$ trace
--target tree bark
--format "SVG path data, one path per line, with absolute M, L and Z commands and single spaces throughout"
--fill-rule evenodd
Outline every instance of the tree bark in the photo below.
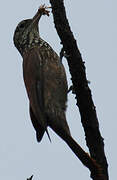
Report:
M 50 0 L 51 5 L 52 7 L 52 11 L 54 19 L 55 27 L 60 38 L 64 50 L 67 55 L 68 56 L 66 56 L 69 67 L 70 73 L 71 73 L 72 81 L 74 89 L 76 95 L 77 105 L 79 109 L 81 117 L 81 121 L 84 129 L 86 140 L 87 145 L 89 149 L 91 157 L 96 160 L 97 163 L 101 166 L 103 170 L 103 175 L 106 177 L 102 179 L 108 180 L 109 179 L 108 174 L 108 166 L 104 150 L 104 140 L 101 135 L 99 128 L 99 124 L 96 112 L 96 108 L 93 102 L 92 97 L 91 91 L 88 85 L 88 82 L 86 77 L 86 73 L 85 64 L 82 59 L 81 54 L 78 48 L 77 43 L 70 28 L 69 23 L 67 19 L 63 0 Z M 93 174 L 92 177 L 94 179 Z

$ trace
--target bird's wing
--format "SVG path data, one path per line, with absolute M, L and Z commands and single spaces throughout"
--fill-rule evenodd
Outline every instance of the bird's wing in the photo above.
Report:
M 56 53 L 52 50 L 44 50 L 46 49 L 42 50 L 38 53 L 38 56 L 40 56 L 42 60 L 42 69 L 43 85 L 43 89 L 44 105 L 46 109 L 46 105 L 49 104 L 49 101 L 54 103 L 52 104 L 56 106 L 57 104 L 62 108 L 65 110 L 66 109 L 67 93 L 68 88 L 67 84 L 66 73 L 65 75 L 65 70 L 61 62 L 60 63 L 60 59 Z
M 39 125 L 38 121 L 35 116 L 31 107 L 31 106 L 30 104 L 30 108 L 29 112 L 30 110 L 30 115 L 31 121 L 36 132 L 36 137 L 38 142 L 40 142 L 44 134 L 45 130 L 41 125 L 40 127 L 40 123 Z
M 60 128 L 65 130 L 70 134 L 69 128 L 66 119 L 65 115 L 67 96 L 67 92 L 68 88 L 67 83 L 65 71 L 63 65 L 62 65 L 58 56 L 53 50 L 48 50 L 44 48 L 43 50 L 42 48 L 40 52 L 38 49 L 38 59 L 41 59 L 41 67 L 42 86 L 41 90 L 43 90 L 42 95 L 43 93 L 43 100 L 44 114 L 46 115 L 48 122 L 48 124 L 51 128 L 57 126 L 55 127 L 59 126 Z M 38 83 L 38 94 L 40 94 L 40 86 Z
M 35 49 L 33 49 L 31 50 L 25 54 L 24 53 L 23 60 L 23 74 L 25 85 L 29 99 L 31 108 L 33 113 L 35 117 L 38 122 L 38 123 L 42 128 L 46 130 L 47 128 L 47 123 L 46 119 L 44 115 L 43 98 L 42 93 L 43 95 L 43 91 L 42 86 L 43 88 L 41 73 L 40 60 L 37 54 Z
M 69 130 L 65 116 L 66 103 L 67 99 L 67 90 L 68 90 L 66 77 L 64 68 L 60 61 L 59 57 L 57 55 L 53 50 L 49 51 L 45 50 L 45 48 L 40 50 L 38 47 L 34 48 L 28 53 L 24 56 L 23 67 L 24 76 L 24 80 L 27 91 L 31 106 L 33 112 L 41 127 L 47 130 L 48 121 L 48 117 L 53 120 L 53 121 L 56 125 L 59 124 L 62 128 L 62 126 L 69 131 Z

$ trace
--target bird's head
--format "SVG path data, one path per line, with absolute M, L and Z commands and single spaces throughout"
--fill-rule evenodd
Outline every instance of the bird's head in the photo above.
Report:
M 14 33 L 14 37 L 13 38 L 14 44 L 21 54 L 22 54 L 25 48 L 30 48 L 30 46 L 35 42 L 33 41 L 39 37 L 38 24 L 39 21 L 42 15 L 46 15 L 49 16 L 49 11 L 47 9 L 51 7 L 45 7 L 45 5 L 43 5 L 39 7 L 38 11 L 35 16 L 31 19 L 24 20 L 22 21 L 18 24 Z

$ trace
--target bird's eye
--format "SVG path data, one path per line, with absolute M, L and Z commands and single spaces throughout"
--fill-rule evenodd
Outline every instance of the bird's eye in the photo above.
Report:
M 21 29 L 25 27 L 25 24 L 23 22 L 19 27 L 20 29 L 21 27 Z

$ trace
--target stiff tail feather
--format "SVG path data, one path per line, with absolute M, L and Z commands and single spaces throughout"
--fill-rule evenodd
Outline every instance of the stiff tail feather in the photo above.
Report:
M 48 137 L 50 141 L 51 142 L 52 142 L 49 134 L 48 129 L 46 129 L 46 132 Z

